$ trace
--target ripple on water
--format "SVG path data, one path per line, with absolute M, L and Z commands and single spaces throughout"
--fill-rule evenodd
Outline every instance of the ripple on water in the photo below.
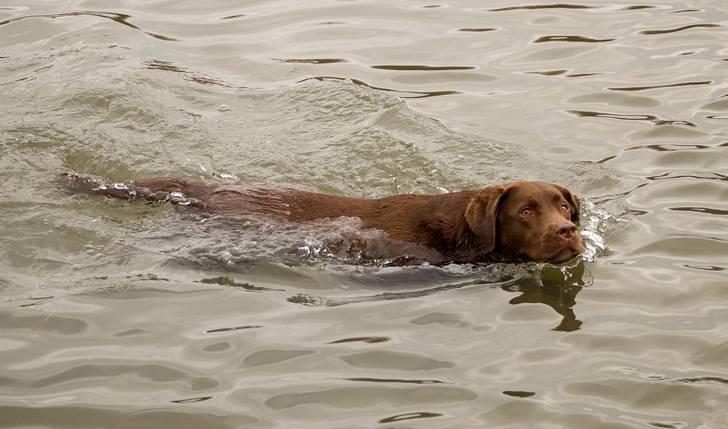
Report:
M 385 386 L 371 387 L 364 386 L 358 387 L 346 387 L 305 391 L 297 393 L 275 394 L 265 401 L 266 405 L 275 410 L 279 410 L 301 406 L 309 406 L 341 409 L 364 408 L 374 408 L 386 404 L 390 407 L 399 407 L 417 405 L 454 404 L 460 402 L 470 401 L 478 397 L 471 389 L 442 385 L 426 385 L 412 388 L 408 387 L 389 387 Z
M 306 350 L 264 350 L 252 353 L 245 357 L 242 365 L 245 367 L 254 367 L 275 364 L 315 353 L 314 351 Z
M 441 368 L 449 368 L 454 365 L 452 362 L 440 361 L 423 356 L 411 353 L 383 351 L 373 351 L 369 352 L 364 352 L 341 357 L 342 360 L 352 366 L 360 368 L 371 368 L 406 371 L 422 371 L 433 370 Z
M 5 328 L 15 330 L 22 329 L 32 331 L 34 336 L 43 333 L 43 335 L 64 335 L 68 336 L 84 334 L 88 329 L 88 325 L 85 320 L 49 314 L 24 315 L 2 312 L 0 310 L 0 322 Z

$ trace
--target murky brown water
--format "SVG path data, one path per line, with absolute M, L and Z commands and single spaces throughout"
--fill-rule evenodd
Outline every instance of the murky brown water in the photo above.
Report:
M 649 0 L 637 2 L 397 1 L 116 1 L 12 2 L 0 2 L 0 418 L 0 427 L 297 428 L 728 428 L 728 6 L 721 0 Z M 287 228 L 230 224 L 181 207 L 160 207 L 68 194 L 55 185 L 57 174 L 69 170 L 116 180 L 160 174 L 191 175 L 238 183 L 292 187 L 350 195 L 380 196 L 398 192 L 441 192 L 517 178 L 544 179 L 569 185 L 588 202 L 582 228 L 591 252 L 573 265 L 384 267 L 327 254 L 319 239 L 355 226 L 345 223 Z

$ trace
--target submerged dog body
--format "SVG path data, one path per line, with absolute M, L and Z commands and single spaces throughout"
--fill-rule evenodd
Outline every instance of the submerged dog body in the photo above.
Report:
M 337 196 L 292 189 L 271 189 L 229 185 L 177 177 L 157 177 L 134 180 L 131 185 L 120 184 L 110 185 L 91 177 L 68 174 L 63 176 L 68 187 L 76 190 L 129 199 L 162 200 L 196 205 L 210 211 L 233 215 L 250 215 L 290 222 L 306 222 L 330 218 L 349 217 L 360 219 L 362 228 L 382 230 L 391 241 L 384 250 L 381 243 L 371 243 L 372 250 L 389 255 L 431 262 L 528 261 L 563 262 L 584 251 L 582 239 L 575 225 L 579 218 L 580 207 L 578 199 L 566 188 L 546 182 L 520 181 L 491 186 L 481 189 L 433 195 L 406 194 L 374 199 Z
M 209 211 L 245 215 L 260 215 L 290 222 L 302 222 L 328 218 L 347 217 L 360 218 L 362 227 L 383 230 L 392 240 L 420 245 L 436 251 L 442 256 L 442 261 L 466 262 L 491 261 L 536 261 L 563 262 L 584 251 L 582 240 L 575 224 L 579 217 L 579 201 L 567 188 L 544 182 L 514 182 L 473 190 L 434 195 L 397 195 L 376 199 L 355 198 L 329 195 L 292 189 L 269 189 L 219 184 L 191 179 L 172 177 L 158 177 L 134 180 L 133 186 L 147 196 L 162 193 L 181 193 L 200 202 Z

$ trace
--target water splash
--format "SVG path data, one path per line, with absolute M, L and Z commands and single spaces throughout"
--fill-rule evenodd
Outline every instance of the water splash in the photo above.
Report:
M 606 241 L 607 233 L 618 224 L 624 224 L 628 220 L 617 217 L 605 209 L 597 206 L 593 203 L 589 201 L 582 201 L 582 213 L 580 221 L 580 232 L 584 241 L 585 250 L 581 257 L 581 259 L 587 262 L 594 262 L 597 256 L 605 255 L 609 253 Z
M 103 179 L 89 175 L 80 175 L 73 172 L 60 174 L 59 180 L 66 189 L 76 192 L 96 194 L 117 198 L 129 200 L 143 200 L 160 203 L 169 203 L 182 206 L 193 206 L 204 207 L 204 203 L 198 199 L 190 198 L 180 192 L 162 192 L 164 191 L 153 192 L 147 188 L 137 186 L 131 183 L 115 182 L 108 182 Z

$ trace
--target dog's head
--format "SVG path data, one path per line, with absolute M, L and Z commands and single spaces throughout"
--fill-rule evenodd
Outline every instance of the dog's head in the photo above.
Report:
M 465 213 L 465 219 L 468 227 L 476 238 L 483 252 L 504 259 L 555 262 L 564 262 L 584 251 L 583 242 L 575 224 L 579 219 L 580 206 L 578 200 L 568 189 L 551 183 L 523 181 L 488 187 L 480 191 L 469 201 Z

